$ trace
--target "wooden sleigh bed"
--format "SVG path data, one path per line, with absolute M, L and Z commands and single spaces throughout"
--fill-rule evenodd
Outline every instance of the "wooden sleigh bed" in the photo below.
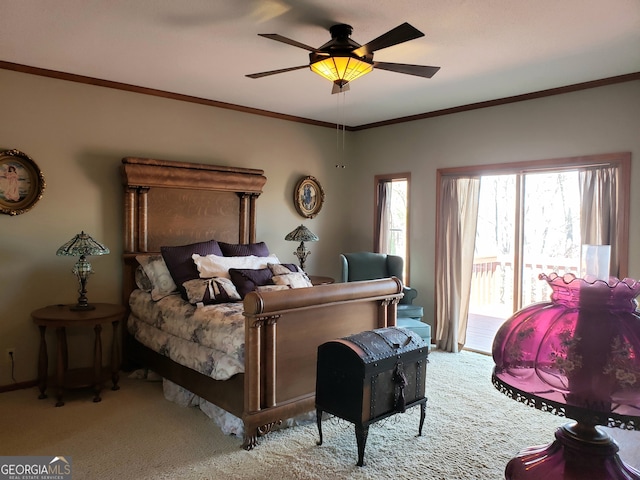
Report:
M 123 330 L 124 365 L 144 366 L 241 419 L 244 425 L 243 449 L 253 449 L 258 439 L 283 420 L 314 410 L 317 347 L 328 341 L 363 331 L 396 325 L 396 305 L 402 295 L 402 284 L 396 278 L 362 282 L 340 283 L 288 290 L 248 293 L 244 299 L 244 371 L 226 380 L 217 380 L 175 362 L 143 345 L 130 334 L 126 324 Z M 135 275 L 139 256 L 159 254 L 162 246 L 184 245 L 214 239 L 225 242 L 252 243 L 256 241 L 257 200 L 267 179 L 261 170 L 124 157 L 122 168 L 124 199 L 123 299 L 126 306 L 136 286 Z

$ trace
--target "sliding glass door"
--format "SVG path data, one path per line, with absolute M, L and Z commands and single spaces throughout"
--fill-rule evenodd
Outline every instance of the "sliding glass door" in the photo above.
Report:
M 466 348 L 489 352 L 496 329 L 516 310 L 531 303 L 549 300 L 547 285 L 537 278 L 540 273 L 580 273 L 578 269 L 581 244 L 610 246 L 610 275 L 623 279 L 628 275 L 631 153 L 616 153 L 544 160 L 437 169 L 434 338 L 438 347 L 448 352 Z M 473 204 L 473 209 L 467 208 L 465 217 L 461 216 L 461 207 Z
M 580 231 L 580 196 L 578 171 L 561 171 L 563 172 L 531 173 L 524 175 L 524 199 L 522 211 L 522 241 L 521 282 L 519 288 L 519 302 L 514 305 L 514 311 L 532 303 L 549 300 L 550 290 L 546 283 L 539 280 L 539 274 L 555 272 L 561 275 L 568 273 L 579 275 L 580 254 L 582 241 Z
M 467 348 L 486 352 L 490 351 L 494 335 L 501 324 L 514 312 L 531 303 L 548 300 L 548 286 L 538 278 L 540 273 L 556 272 L 560 274 L 571 272 L 577 275 L 580 258 L 580 201 L 578 171 L 550 171 L 544 172 L 481 176 L 478 222 L 477 226 L 467 332 Z

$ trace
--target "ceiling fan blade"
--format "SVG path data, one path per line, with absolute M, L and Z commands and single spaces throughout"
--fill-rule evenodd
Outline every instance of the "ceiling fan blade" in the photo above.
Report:
M 289 4 L 291 8 L 286 14 L 285 19 L 298 24 L 322 27 L 327 30 L 333 25 L 339 23 L 335 18 L 334 12 L 330 11 L 331 9 L 325 7 L 312 0 L 278 0 Z M 341 4 L 340 8 L 344 15 L 344 8 Z M 260 0 L 264 2 L 272 0 Z
M 305 68 L 309 68 L 309 64 L 299 66 L 276 70 L 263 72 L 246 75 L 245 76 L 250 78 L 255 79 L 276 74 L 297 70 Z
M 385 48 L 411 40 L 424 36 L 424 34 L 406 22 L 378 37 L 353 51 L 357 56 L 363 56 Z
M 396 63 L 378 62 L 373 61 L 374 68 L 400 73 L 412 75 L 421 77 L 430 78 L 437 73 L 440 67 L 426 66 Z
M 305 49 L 312 52 L 316 52 L 318 50 L 310 46 L 294 40 L 288 38 L 278 34 L 257 34 L 260 36 L 277 41 L 290 45 Z

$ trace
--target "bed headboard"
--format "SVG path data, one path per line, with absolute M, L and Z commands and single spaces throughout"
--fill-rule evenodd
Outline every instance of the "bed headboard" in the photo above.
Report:
M 263 170 L 209 165 L 130 157 L 122 158 L 122 179 L 124 187 L 124 198 L 123 299 L 126 306 L 131 292 L 135 287 L 136 256 L 143 254 L 159 254 L 161 246 L 181 245 L 213 239 L 231 243 L 252 243 L 256 241 L 256 201 L 266 181 Z

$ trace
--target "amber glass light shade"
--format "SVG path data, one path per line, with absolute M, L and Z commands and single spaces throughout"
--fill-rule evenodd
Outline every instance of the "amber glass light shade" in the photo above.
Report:
M 351 56 L 332 56 L 311 64 L 310 67 L 313 72 L 333 82 L 341 87 L 354 80 L 372 71 L 373 65 L 359 58 Z
M 510 461 L 505 472 L 505 479 L 640 479 L 640 473 L 622 462 L 617 454 L 618 446 L 598 425 L 640 430 L 640 316 L 637 310 L 636 296 L 640 293 L 640 283 L 631 279 L 619 280 L 611 276 L 607 281 L 592 277 L 578 278 L 570 274 L 561 277 L 554 273 L 539 279 L 547 281 L 552 290 L 551 301 L 533 304 L 516 313 L 502 325 L 495 337 L 493 347 L 494 368 L 493 381 L 495 387 L 512 398 L 534 407 L 576 420 L 558 429 L 555 441 L 547 446 L 528 448 Z

